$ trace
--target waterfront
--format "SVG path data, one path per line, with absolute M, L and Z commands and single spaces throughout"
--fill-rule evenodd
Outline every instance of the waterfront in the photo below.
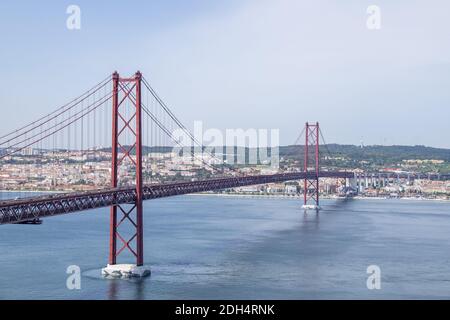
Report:
M 175 197 L 145 202 L 144 230 L 145 234 L 145 260 L 152 270 L 152 277 L 141 280 L 105 280 L 98 275 L 107 260 L 108 242 L 108 208 L 45 219 L 43 225 L 0 225 L 0 298 L 5 299 L 239 299 L 276 299 L 389 298 L 450 298 L 450 255 L 448 251 L 450 219 L 450 206 L 449 202 L 392 200 L 324 200 L 320 214 L 302 212 L 299 199 L 283 199 L 199 196 Z M 81 290 L 67 290 L 66 285 L 66 268 L 70 265 L 79 265 L 82 271 Z M 368 265 L 378 265 L 381 269 L 381 290 L 368 290 L 366 286 Z

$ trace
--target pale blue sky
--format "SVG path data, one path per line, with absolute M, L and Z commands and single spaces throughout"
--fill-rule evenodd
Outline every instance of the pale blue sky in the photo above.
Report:
M 206 128 L 280 128 L 281 144 L 292 144 L 306 121 L 320 121 L 328 142 L 359 144 L 362 139 L 365 144 L 420 144 L 450 148 L 450 3 L 446 1 L 355 1 L 246 0 L 209 1 L 205 0 L 149 1 L 10 1 L 0 3 L 0 71 L 0 105 L 2 117 L 0 133 L 7 132 L 59 106 L 116 70 L 128 75 L 139 69 L 187 126 L 192 127 L 194 120 L 202 120 Z M 66 9 L 69 4 L 80 5 L 82 13 L 82 29 L 70 32 L 66 27 Z M 368 30 L 366 26 L 366 8 L 374 3 L 381 8 L 381 30 Z

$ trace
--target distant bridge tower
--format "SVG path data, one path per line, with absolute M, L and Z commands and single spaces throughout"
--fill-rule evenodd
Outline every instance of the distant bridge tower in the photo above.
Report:
M 112 75 L 113 85 L 112 110 L 112 151 L 111 184 L 113 188 L 120 186 L 119 175 L 119 166 L 126 163 L 135 170 L 135 199 L 127 205 L 113 205 L 110 210 L 110 235 L 109 262 L 107 267 L 101 270 L 105 276 L 144 276 L 149 274 L 150 270 L 143 267 L 143 192 L 142 169 L 142 121 L 141 88 L 142 74 L 138 71 L 132 78 L 121 78 L 117 72 Z M 123 252 L 129 252 L 136 260 L 136 264 L 117 264 L 117 258 Z M 120 221 L 117 217 L 120 212 Z M 119 233 L 119 227 L 123 228 Z M 128 140 L 131 135 L 132 141 Z M 129 236 L 124 236 L 125 232 Z
M 305 138 L 304 161 L 304 172 L 307 174 L 304 180 L 304 200 L 303 209 L 320 209 L 319 204 L 319 148 L 320 132 L 319 123 L 311 124 L 307 122 L 305 130 Z

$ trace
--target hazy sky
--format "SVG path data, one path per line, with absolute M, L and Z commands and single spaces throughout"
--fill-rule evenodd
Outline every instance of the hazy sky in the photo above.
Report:
M 281 144 L 292 144 L 306 121 L 320 121 L 327 142 L 359 144 L 362 139 L 365 144 L 419 144 L 450 148 L 450 2 L 405 0 L 364 1 L 238 0 L 117 1 L 1 1 L 0 6 L 0 83 L 1 133 L 5 133 L 58 107 L 116 70 L 123 74 L 131 74 L 140 69 L 171 108 L 189 128 L 195 120 L 202 120 L 206 128 L 279 128 Z M 67 30 L 66 25 L 66 7 L 75 3 L 81 7 L 81 30 Z M 381 30 L 369 30 L 366 25 L 368 5 L 377 4 L 381 10 Z

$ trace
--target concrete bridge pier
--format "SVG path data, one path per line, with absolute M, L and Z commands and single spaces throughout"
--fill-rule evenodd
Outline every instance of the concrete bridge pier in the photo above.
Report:
M 355 173 L 354 177 L 350 178 L 346 178 L 346 186 L 352 188 L 354 190 L 358 190 L 358 188 L 357 177 Z

